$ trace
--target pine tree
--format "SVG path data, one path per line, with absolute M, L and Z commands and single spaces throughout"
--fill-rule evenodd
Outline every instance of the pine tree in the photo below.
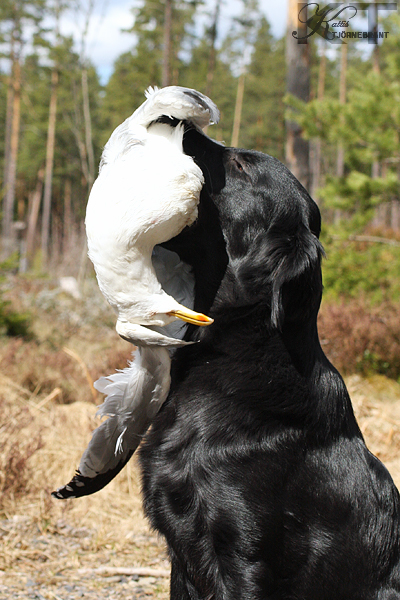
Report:
M 284 108 L 282 100 L 285 92 L 285 61 L 283 40 L 275 40 L 271 33 L 270 25 L 264 16 L 260 22 L 249 67 L 244 98 L 244 107 L 241 143 L 246 147 L 268 153 L 282 160 L 284 159 Z
M 3 0 L 0 6 L 0 42 L 6 46 L 6 56 L 9 60 L 10 66 L 7 88 L 5 139 L 3 173 L 3 210 L 2 221 L 3 249 L 6 256 L 12 249 L 14 210 L 17 179 L 17 168 L 20 132 L 21 98 L 21 87 L 23 64 L 23 49 L 30 35 L 32 41 L 38 32 L 43 15 L 44 0 Z M 33 35 L 26 32 L 33 26 Z
M 335 161 L 330 155 L 330 163 L 325 167 L 326 183 L 319 193 L 326 209 L 338 211 L 347 218 L 341 222 L 340 227 L 361 232 L 374 217 L 377 207 L 385 207 L 385 225 L 400 228 L 398 201 L 400 194 L 400 135 L 400 95 L 398 83 L 400 75 L 400 20 L 398 15 L 391 15 L 385 28 L 391 31 L 391 35 L 382 46 L 379 59 L 381 65 L 379 71 L 374 67 L 373 59 L 362 58 L 349 43 L 348 54 L 347 95 L 345 104 L 339 99 L 337 86 L 326 91 L 323 99 L 315 99 L 307 104 L 298 103 L 298 121 L 309 138 L 320 138 L 324 143 L 326 164 L 329 157 L 328 148 L 337 148 L 338 144 L 343 148 L 343 169 L 337 174 Z M 378 176 L 373 167 L 377 164 L 381 165 L 382 173 Z

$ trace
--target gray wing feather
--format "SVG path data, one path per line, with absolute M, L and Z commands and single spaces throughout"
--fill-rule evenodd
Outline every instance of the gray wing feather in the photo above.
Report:
M 135 358 L 128 368 L 109 377 L 100 379 L 95 386 L 98 390 L 103 390 L 108 395 L 96 414 L 110 417 L 96 429 L 89 444 L 80 461 L 79 470 L 84 477 L 93 477 L 114 468 L 123 459 L 125 454 L 137 447 L 150 424 L 151 420 L 158 411 L 168 394 L 170 383 L 170 358 L 167 350 L 160 347 L 141 347 L 135 351 Z
M 151 346 L 138 348 L 134 354 L 134 359 L 129 367 L 108 377 L 104 377 L 96 382 L 95 387 L 100 391 L 107 394 L 106 399 L 97 412 L 98 416 L 109 416 L 94 432 L 90 442 L 82 456 L 77 474 L 70 482 L 53 493 L 55 497 L 63 499 L 85 495 L 104 487 L 119 471 L 130 458 L 168 395 L 170 384 L 170 358 L 167 348 Z M 109 478 L 108 473 L 112 474 Z

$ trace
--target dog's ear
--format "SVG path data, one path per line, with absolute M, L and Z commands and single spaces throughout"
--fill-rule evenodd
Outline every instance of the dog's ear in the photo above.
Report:
M 254 239 L 248 254 L 238 267 L 236 272 L 242 287 L 249 297 L 266 300 L 270 307 L 271 325 L 278 329 L 282 329 L 284 323 L 294 322 L 300 320 L 308 320 L 312 314 L 317 314 L 319 308 L 322 292 L 321 259 L 323 252 L 322 246 L 317 237 L 305 223 L 301 221 L 292 227 L 286 222 L 272 224 L 267 231 L 262 232 Z
M 284 321 L 289 322 L 293 321 L 306 320 L 312 315 L 317 314 L 320 304 L 322 293 L 321 259 L 323 254 L 323 248 L 317 237 L 302 223 L 294 234 L 283 236 L 277 232 L 269 232 L 268 243 L 272 252 L 269 256 L 272 295 L 271 302 L 271 322 L 273 326 L 279 329 L 283 326 Z

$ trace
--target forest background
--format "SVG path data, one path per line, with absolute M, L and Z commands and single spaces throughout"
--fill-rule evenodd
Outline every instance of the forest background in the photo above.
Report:
M 334 351 L 336 364 L 346 370 L 384 373 L 396 379 L 400 377 L 400 325 L 397 318 L 400 301 L 400 17 L 397 11 L 373 11 L 374 3 L 364 3 L 355 21 L 348 12 L 329 13 L 330 25 L 340 25 L 335 31 L 368 30 L 367 13 L 371 14 L 373 31 L 389 32 L 375 45 L 348 38 L 347 43 L 333 44 L 319 34 L 311 35 L 305 44 L 299 44 L 291 31 L 304 32 L 297 2 L 290 0 L 287 13 L 287 35 L 277 40 L 256 0 L 241 0 L 241 14 L 221 23 L 221 0 L 205 6 L 201 0 L 135 0 L 127 17 L 126 29 L 120 34 L 132 37 L 132 49 L 118 56 L 109 80 L 102 84 L 98 72 L 87 56 L 87 38 L 96 0 L 81 3 L 74 0 L 3 0 L 0 9 L 0 156 L 2 271 L 17 272 L 24 278 L 69 275 L 77 279 L 79 287 L 89 274 L 83 221 L 88 194 L 96 176 L 101 150 L 113 129 L 142 103 L 147 86 L 176 84 L 195 88 L 211 96 L 221 110 L 221 122 L 209 128 L 207 134 L 229 145 L 251 148 L 273 155 L 287 164 L 319 204 L 324 222 L 322 237 L 328 259 L 324 263 L 325 299 L 322 328 L 329 330 L 328 349 L 338 345 L 347 352 Z M 86 23 L 76 39 L 60 34 L 63 15 L 73 8 Z M 5 332 L 21 331 L 9 305 L 2 302 Z M 340 340 L 352 339 L 351 358 Z

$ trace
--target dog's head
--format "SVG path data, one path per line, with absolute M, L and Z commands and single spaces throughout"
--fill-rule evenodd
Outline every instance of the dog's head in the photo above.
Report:
M 320 214 L 317 206 L 303 187 L 284 165 L 272 157 L 258 152 L 223 147 L 195 131 L 188 131 L 185 137 L 184 145 L 186 153 L 190 154 L 202 169 L 206 182 L 203 197 L 209 196 L 218 210 L 220 224 L 225 242 L 228 259 L 228 265 L 216 298 L 216 303 L 220 302 L 226 306 L 265 305 L 268 309 L 272 327 L 282 328 L 284 324 L 308 319 L 318 313 L 322 293 L 321 260 L 323 250 L 318 238 L 320 231 Z

